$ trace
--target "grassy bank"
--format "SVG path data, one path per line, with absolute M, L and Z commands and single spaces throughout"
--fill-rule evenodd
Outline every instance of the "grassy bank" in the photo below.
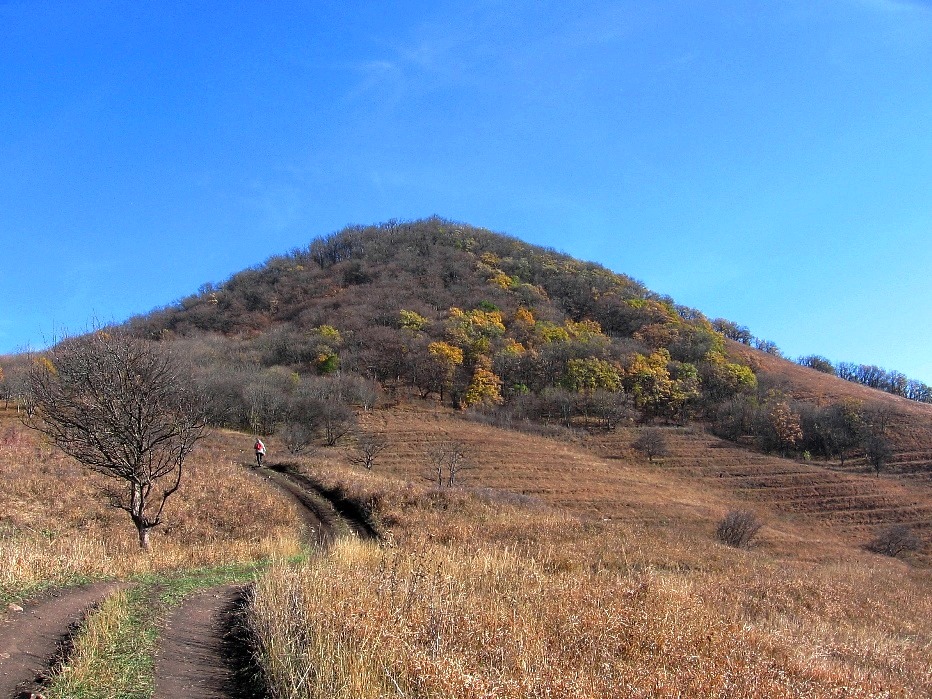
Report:
M 248 453 L 248 443 L 241 453 L 233 448 L 236 437 L 219 433 L 206 440 L 190 459 L 181 490 L 168 502 L 165 525 L 155 530 L 151 554 L 140 551 L 134 527 L 125 512 L 107 506 L 105 489 L 123 485 L 89 472 L 44 443 L 38 436 L 9 419 L 0 422 L 0 475 L 5 483 L 0 498 L 0 602 L 21 599 L 48 587 L 66 586 L 89 579 L 122 579 L 144 575 L 292 556 L 301 551 L 303 519 L 297 507 L 242 464 Z

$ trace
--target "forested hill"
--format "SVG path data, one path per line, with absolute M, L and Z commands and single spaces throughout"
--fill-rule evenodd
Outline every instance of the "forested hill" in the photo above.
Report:
M 218 410 L 214 420 L 259 431 L 297 430 L 328 403 L 366 403 L 379 394 L 412 394 L 481 413 L 502 424 L 553 423 L 611 429 L 620 420 L 705 421 L 718 435 L 753 443 L 764 450 L 835 457 L 867 453 L 867 445 L 888 434 L 916 436 L 913 419 L 900 430 L 895 419 L 877 419 L 871 397 L 850 392 L 843 381 L 800 366 L 790 371 L 760 360 L 770 356 L 731 342 L 720 332 L 734 325 L 718 319 L 713 326 L 699 311 L 681 306 L 626 276 L 508 236 L 436 218 L 421 221 L 348 228 L 237 274 L 221 285 L 205 285 L 198 294 L 128 322 L 132 332 L 152 339 L 173 340 L 193 361 Z M 804 394 L 809 375 L 831 383 L 832 399 Z M 928 414 L 921 413 L 922 433 L 927 433 Z
M 404 381 L 428 393 L 444 394 L 457 402 L 497 404 L 514 395 L 539 392 L 549 387 L 617 391 L 625 382 L 624 370 L 639 362 L 650 382 L 627 381 L 641 407 L 674 417 L 703 390 L 718 395 L 754 381 L 750 371 L 725 359 L 723 338 L 700 313 L 647 290 L 641 283 L 594 264 L 485 230 L 434 218 L 418 222 L 349 228 L 236 275 L 219 286 L 205 286 L 199 294 L 130 322 L 136 332 L 152 338 L 218 333 L 250 344 L 241 349 L 265 365 L 281 365 L 326 373 L 336 368 L 376 378 L 383 383 Z M 467 391 L 478 371 L 491 384 L 481 396 Z
M 560 323 L 566 318 L 578 321 L 588 318 L 599 321 L 608 333 L 630 336 L 640 328 L 678 314 L 672 300 L 652 293 L 638 282 L 593 263 L 582 262 L 555 251 L 527 244 L 511 237 L 436 218 L 409 223 L 347 228 L 238 274 L 219 286 L 205 285 L 198 294 L 133 321 L 134 326 L 151 334 L 167 330 L 184 335 L 200 329 L 231 334 L 252 334 L 282 323 L 303 331 L 326 323 L 356 332 L 374 326 L 397 327 L 400 309 L 414 310 L 433 320 L 442 320 L 451 306 L 466 309 L 495 306 L 507 317 L 523 307 L 534 311 L 539 318 Z M 679 308 L 688 316 L 697 316 L 697 312 Z

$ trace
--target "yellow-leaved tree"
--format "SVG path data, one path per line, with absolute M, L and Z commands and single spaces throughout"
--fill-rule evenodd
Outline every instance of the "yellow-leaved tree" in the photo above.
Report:
M 339 369 L 339 357 L 338 352 L 343 342 L 341 334 L 335 327 L 328 325 L 321 325 L 313 331 L 317 341 L 315 349 L 316 353 L 315 364 L 318 371 L 323 374 L 331 373 Z
M 429 319 L 413 311 L 401 309 L 399 312 L 399 324 L 401 328 L 417 332 L 422 331 L 429 323 Z
M 426 384 L 427 392 L 434 391 L 438 392 L 442 403 L 445 392 L 452 387 L 455 372 L 457 367 L 463 364 L 464 356 L 462 349 L 443 341 L 437 341 L 429 344 L 427 350 L 431 364 L 428 379 Z
M 487 361 L 480 361 L 475 368 L 472 379 L 463 399 L 464 405 L 468 407 L 478 405 L 497 405 L 503 402 L 501 394 L 501 380 L 491 369 Z
M 636 407 L 651 416 L 663 416 L 669 418 L 683 417 L 688 404 L 700 396 L 700 383 L 697 370 L 692 364 L 672 361 L 668 350 L 661 348 L 649 355 L 636 354 L 626 370 L 622 382 L 626 391 L 633 396 Z
M 568 389 L 581 393 L 591 393 L 598 390 L 603 390 L 615 392 L 621 389 L 622 381 L 620 373 L 615 365 L 609 361 L 593 357 L 570 359 L 567 363 L 566 373 L 564 383 Z
M 448 338 L 455 344 L 463 349 L 468 360 L 474 362 L 479 357 L 488 353 L 491 347 L 491 340 L 504 334 L 505 330 L 501 312 L 478 309 L 467 311 L 454 307 L 449 310 L 446 326 Z

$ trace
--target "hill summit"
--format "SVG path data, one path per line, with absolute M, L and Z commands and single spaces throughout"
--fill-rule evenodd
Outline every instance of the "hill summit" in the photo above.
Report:
M 208 332 L 236 341 L 240 358 L 252 357 L 264 366 L 288 366 L 301 373 L 329 374 L 337 369 L 373 379 L 391 388 L 404 384 L 462 407 L 505 405 L 523 397 L 561 390 L 584 394 L 624 393 L 636 409 L 653 416 L 680 420 L 704 400 L 716 401 L 755 385 L 754 373 L 743 363 L 728 359 L 724 339 L 702 314 L 646 289 L 641 283 L 597 265 L 481 229 L 434 218 L 422 221 L 348 228 L 236 275 L 219 286 L 205 285 L 198 294 L 131 322 L 134 332 L 153 338 L 204 336 Z

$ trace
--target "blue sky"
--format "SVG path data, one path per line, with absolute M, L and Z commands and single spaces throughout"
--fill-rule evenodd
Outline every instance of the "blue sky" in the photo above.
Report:
M 109 2 L 0 0 L 0 254 L 0 353 L 40 347 L 57 336 L 149 311 L 348 224 L 437 215 L 521 237 L 627 273 L 679 302 L 747 326 L 792 357 L 818 352 L 836 361 L 870 362 L 932 384 L 932 3 L 897 0 L 821 0 L 758 2 L 373 2 L 355 8 L 344 2 Z

